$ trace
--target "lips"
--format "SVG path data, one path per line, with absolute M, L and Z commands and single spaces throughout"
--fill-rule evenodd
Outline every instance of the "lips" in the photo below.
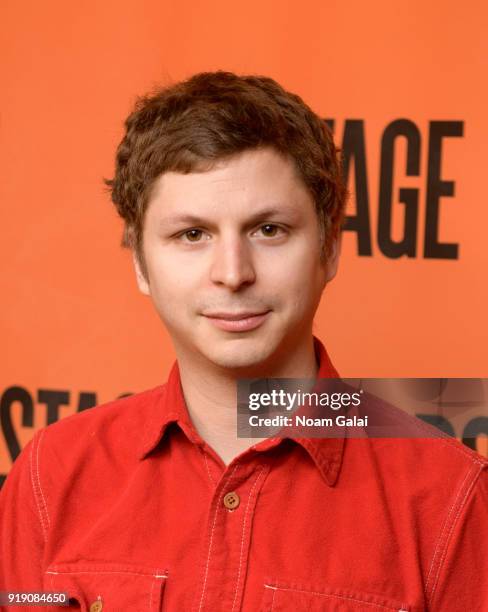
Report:
M 225 313 L 221 312 L 204 314 L 205 317 L 216 327 L 225 331 L 232 332 L 244 332 L 254 330 L 264 323 L 271 311 L 266 311 L 264 312 L 259 312 Z

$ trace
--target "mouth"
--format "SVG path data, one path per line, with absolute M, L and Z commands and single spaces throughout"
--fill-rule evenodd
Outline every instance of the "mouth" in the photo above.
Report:
M 204 314 L 204 316 L 216 327 L 225 331 L 232 332 L 245 332 L 253 330 L 257 328 L 264 323 L 271 311 L 266 311 L 262 312 L 254 312 L 228 313 L 220 312 Z

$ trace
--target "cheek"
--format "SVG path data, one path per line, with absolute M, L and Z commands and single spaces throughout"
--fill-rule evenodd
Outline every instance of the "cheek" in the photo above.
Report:
M 154 251 L 147 260 L 150 279 L 153 281 L 155 288 L 166 291 L 169 297 L 176 296 L 184 292 L 186 287 L 192 287 L 195 283 L 195 279 L 198 275 L 198 266 L 194 259 L 186 258 L 179 255 L 169 248 L 161 248 Z
M 190 304 L 193 294 L 191 280 L 188 274 L 177 267 L 172 267 L 160 265 L 149 268 L 150 288 L 150 294 L 155 306 L 160 314 L 167 321 L 178 320 Z
M 322 290 L 324 279 L 324 268 L 317 253 L 316 257 L 307 249 L 306 253 L 302 251 L 295 254 L 295 256 L 281 257 L 275 262 L 273 266 L 267 266 L 267 274 L 273 286 L 278 292 L 290 294 L 299 294 L 307 302 L 307 297 L 314 300 L 314 295 Z
M 298 317 L 303 316 L 313 316 L 319 304 L 324 287 L 324 275 L 322 269 L 315 265 L 308 268 L 302 268 L 301 272 L 292 279 L 288 276 L 288 283 L 294 309 Z

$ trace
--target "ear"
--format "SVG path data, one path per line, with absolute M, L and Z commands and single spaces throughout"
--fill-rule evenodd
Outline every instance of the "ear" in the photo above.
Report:
M 132 254 L 133 262 L 135 270 L 137 283 L 139 289 L 142 293 L 146 295 L 150 295 L 150 289 L 148 281 L 143 273 L 141 265 L 139 258 L 134 250 L 132 250 Z
M 326 263 L 326 283 L 330 282 L 336 275 L 338 268 L 340 254 L 342 242 L 342 232 L 339 232 L 338 236 L 334 240 L 330 253 Z

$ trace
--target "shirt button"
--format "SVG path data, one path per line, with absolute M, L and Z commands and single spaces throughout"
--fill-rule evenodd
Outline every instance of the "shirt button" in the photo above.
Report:
M 224 496 L 223 501 L 224 505 L 228 510 L 232 510 L 236 509 L 239 505 L 240 503 L 240 499 L 237 493 L 233 492 L 229 492 Z
M 97 600 L 90 605 L 90 612 L 101 612 L 103 608 L 103 605 L 101 601 L 99 600 Z

